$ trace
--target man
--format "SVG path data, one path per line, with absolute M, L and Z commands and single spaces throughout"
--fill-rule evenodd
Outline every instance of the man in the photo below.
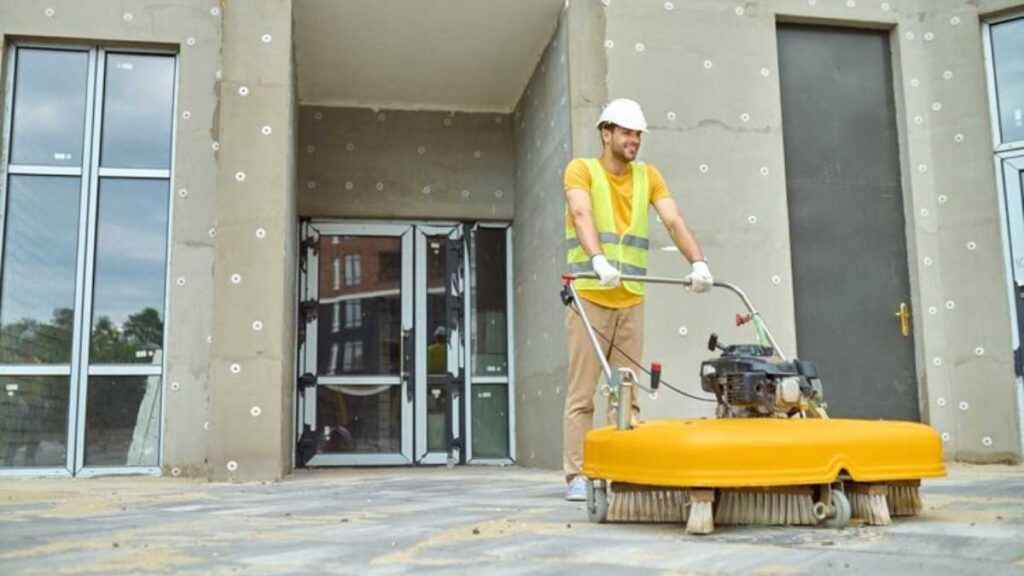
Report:
M 446 334 L 446 327 L 442 325 L 437 327 L 434 331 L 433 336 L 433 342 L 427 347 L 427 354 L 428 374 L 434 375 L 439 374 L 443 374 L 448 371 L 447 360 L 447 350 L 448 346 Z
M 647 275 L 648 207 L 653 206 L 677 247 L 691 264 L 690 291 L 705 292 L 712 286 L 713 278 L 698 243 L 687 227 L 681 212 L 668 190 L 663 177 L 655 167 L 635 160 L 647 125 L 639 104 L 629 99 L 616 99 L 605 107 L 598 123 L 603 149 L 600 159 L 573 159 L 565 169 L 567 259 L 571 272 L 595 272 L 599 279 L 577 281 L 576 286 L 591 324 L 608 340 L 600 340 L 613 369 L 635 365 L 629 358 L 639 362 L 642 355 L 644 283 L 621 282 L 621 275 Z M 586 495 L 586 479 L 581 474 L 584 437 L 593 424 L 594 396 L 601 369 L 581 318 L 570 307 L 566 319 L 569 347 L 569 383 L 565 405 L 563 429 L 563 464 L 568 486 L 566 500 L 583 501 Z M 633 418 L 640 412 L 634 399 Z

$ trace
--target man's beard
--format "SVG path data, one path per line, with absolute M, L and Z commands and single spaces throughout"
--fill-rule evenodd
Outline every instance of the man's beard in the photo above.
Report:
M 613 155 L 619 160 L 625 163 L 630 162 L 634 160 L 638 152 L 639 147 L 634 148 L 632 154 L 630 152 L 627 146 L 617 147 L 612 148 Z

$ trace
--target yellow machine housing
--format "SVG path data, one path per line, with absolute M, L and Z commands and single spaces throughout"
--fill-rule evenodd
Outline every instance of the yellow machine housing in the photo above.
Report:
M 643 485 L 685 488 L 721 488 L 820 485 L 835 482 L 844 471 L 852 481 L 865 483 L 913 480 L 946 475 L 940 437 L 930 426 L 912 422 L 835 419 L 813 419 L 744 418 L 740 419 L 684 419 L 643 422 L 628 431 L 609 426 L 591 431 L 585 438 L 583 474 L 588 478 Z

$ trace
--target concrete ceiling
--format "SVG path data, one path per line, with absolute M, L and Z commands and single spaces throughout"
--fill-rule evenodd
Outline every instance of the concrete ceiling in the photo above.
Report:
M 564 0 L 295 0 L 295 39 L 299 102 L 304 105 L 352 106 L 379 108 L 509 112 L 513 109 L 554 31 Z

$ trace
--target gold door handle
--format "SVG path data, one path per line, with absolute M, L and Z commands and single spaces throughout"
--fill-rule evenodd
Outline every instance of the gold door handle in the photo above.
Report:
M 899 319 L 900 331 L 904 337 L 910 336 L 910 322 L 911 316 L 909 307 L 905 302 L 901 302 L 895 315 L 895 317 Z

